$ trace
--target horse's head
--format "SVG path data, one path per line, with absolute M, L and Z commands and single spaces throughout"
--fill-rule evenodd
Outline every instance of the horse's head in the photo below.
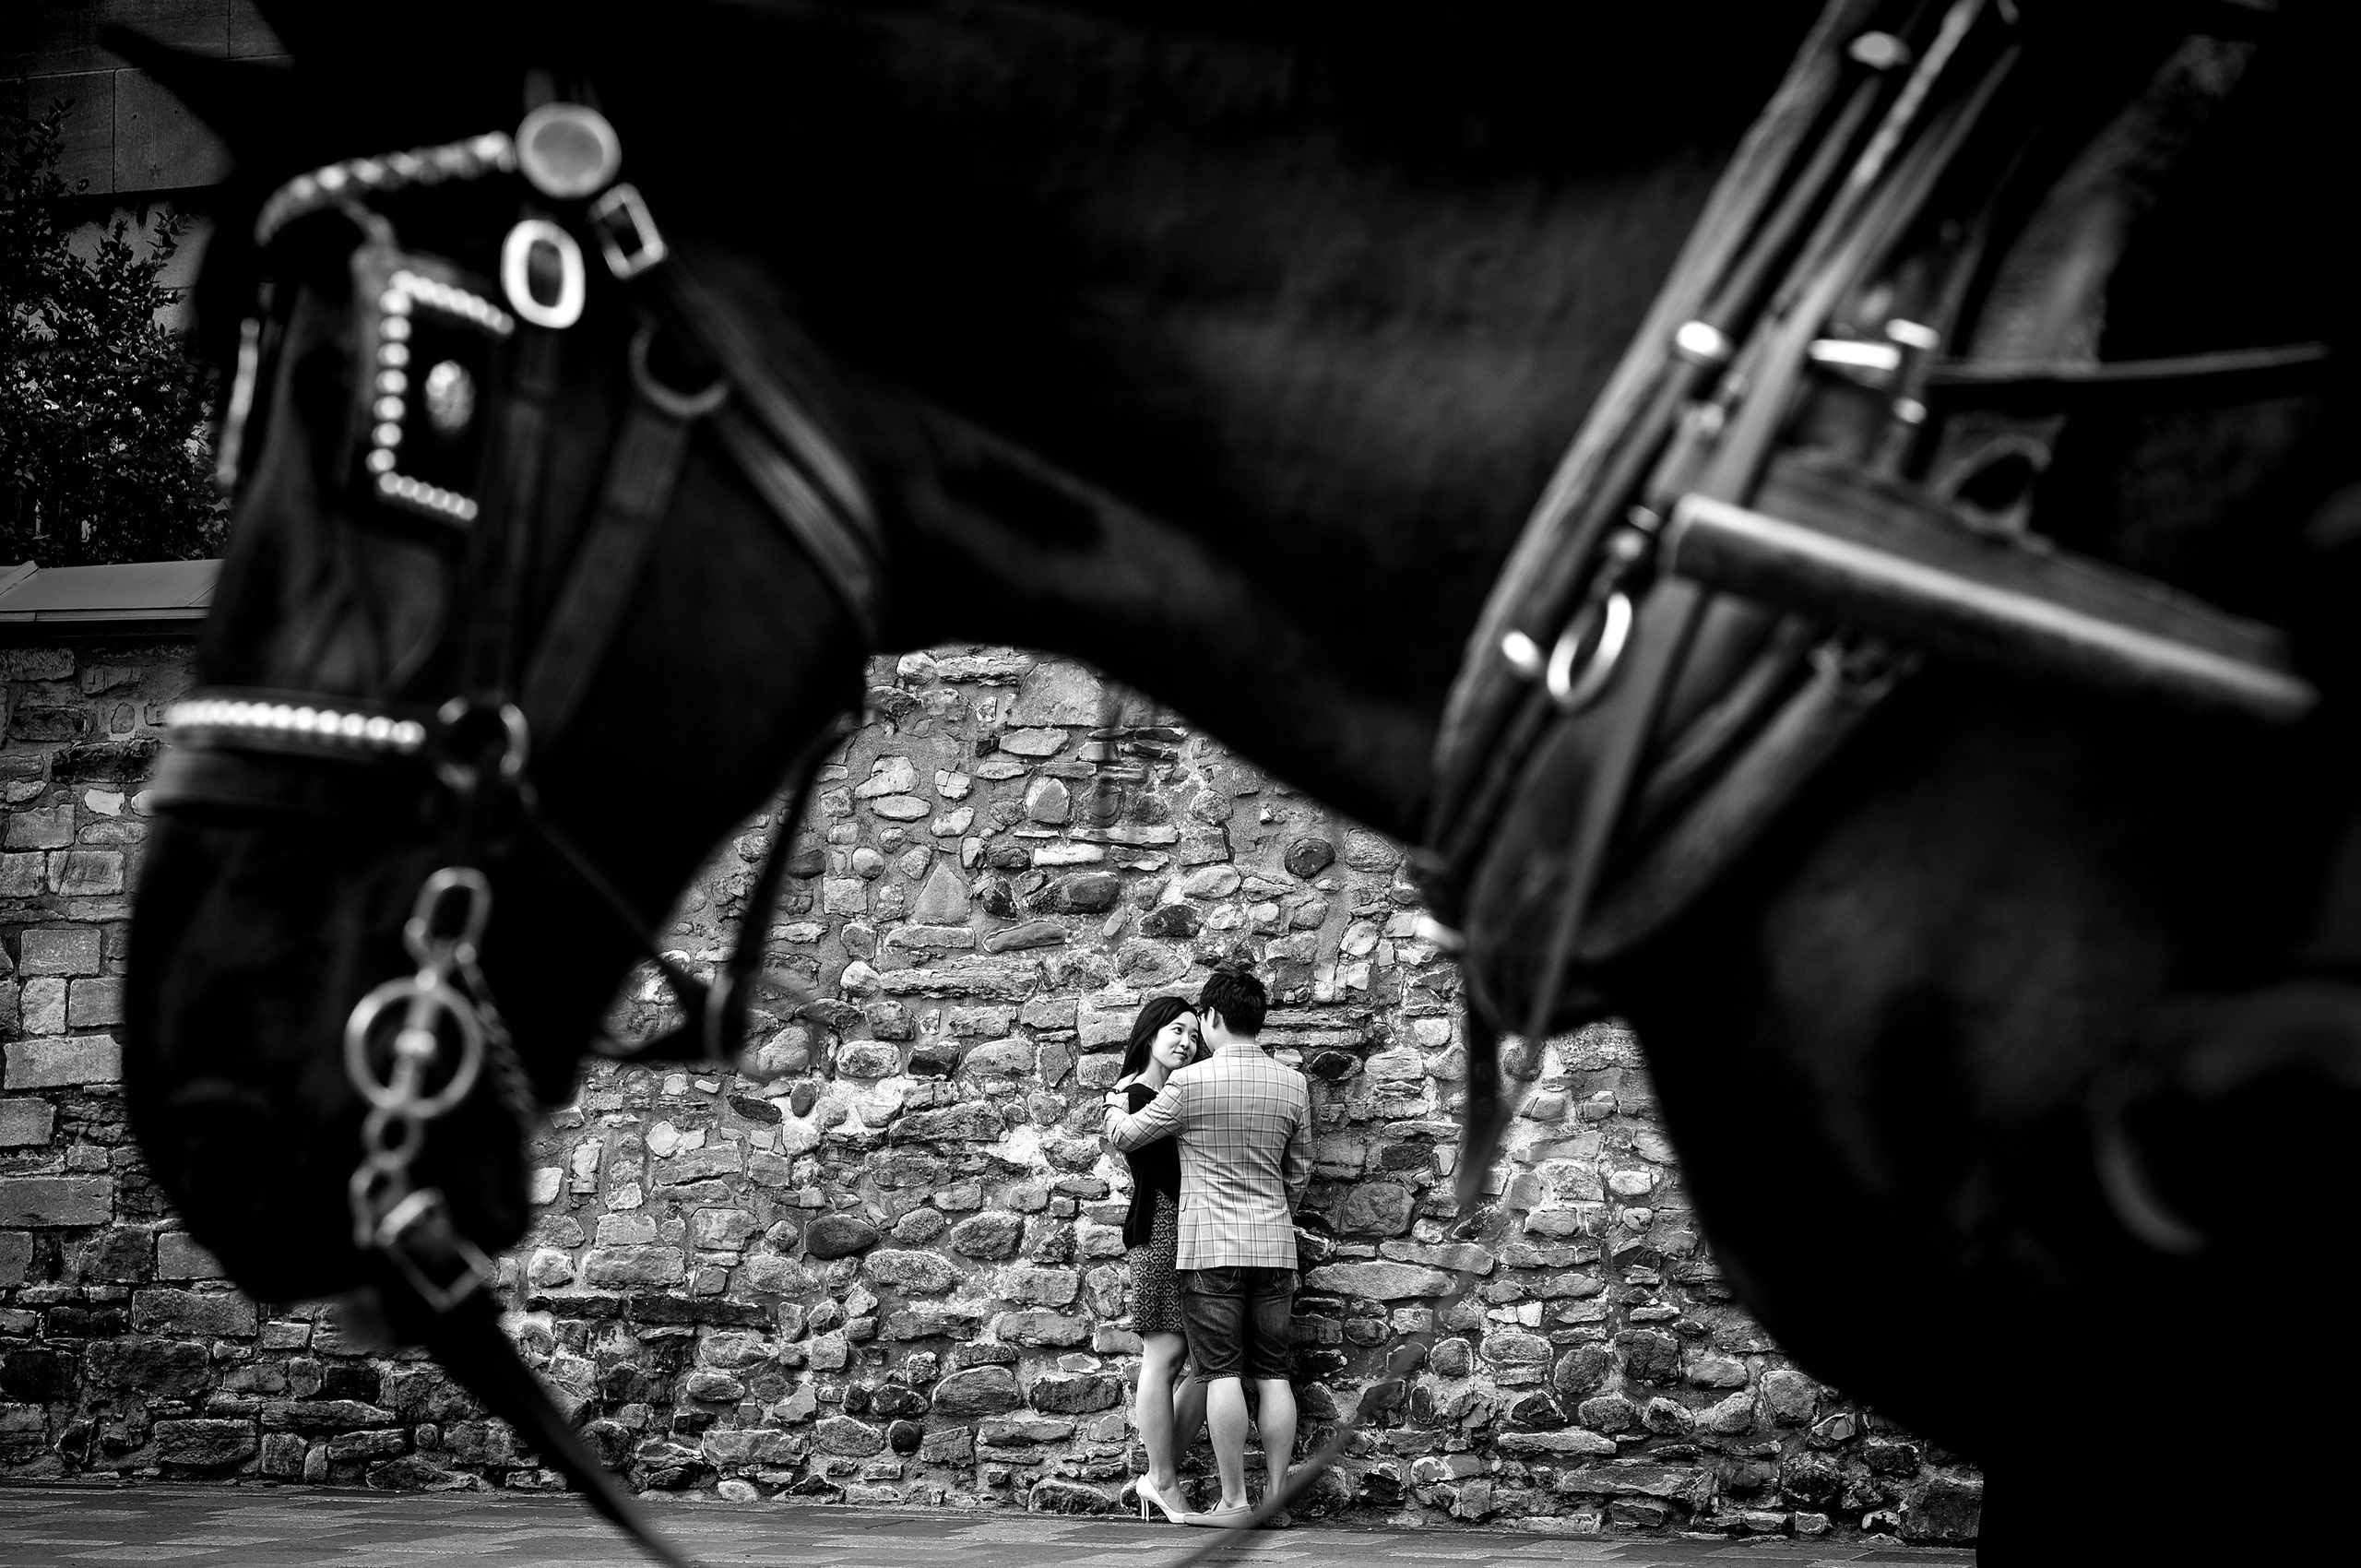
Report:
M 269 1300 L 354 1289 L 372 1271 L 355 1227 L 409 1189 L 445 1194 L 457 1230 L 487 1251 L 516 1241 L 530 1216 L 521 1154 L 529 1099 L 564 1099 L 616 983 L 708 846 L 762 800 L 854 689 L 865 595 L 861 489 L 827 431 L 835 414 L 810 353 L 777 327 L 739 325 L 741 276 L 659 254 L 665 235 L 602 117 L 562 104 L 519 125 L 522 68 L 470 113 L 445 100 L 412 117 L 371 101 L 291 160 L 270 152 L 242 214 L 228 218 L 200 299 L 244 316 L 222 446 L 238 472 L 231 548 L 159 794 L 168 803 L 139 891 L 125 1079 L 140 1142 L 184 1217 L 244 1288 Z M 391 1083 L 416 1058 L 411 1103 L 457 1097 L 374 1194 L 348 1193 L 363 1151 L 363 1080 Z M 200 108 L 233 98 L 205 65 L 141 53 Z M 368 1134 L 391 1165 L 409 1136 L 399 1113 Z M 698 787 L 664 789 L 687 765 Z

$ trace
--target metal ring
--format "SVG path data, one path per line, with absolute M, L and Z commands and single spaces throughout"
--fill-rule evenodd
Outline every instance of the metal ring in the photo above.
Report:
M 712 383 L 696 393 L 683 393 L 662 383 L 649 369 L 648 355 L 654 338 L 654 327 L 643 323 L 632 338 L 628 359 L 635 387 L 644 398 L 671 417 L 687 422 L 714 413 L 727 399 L 731 389 L 726 376 L 718 374 Z
M 587 296 L 587 269 L 579 245 L 569 232 L 551 220 L 527 218 L 515 224 L 502 243 L 501 279 L 504 291 L 518 316 L 536 326 L 553 330 L 568 328 L 580 318 Z M 530 291 L 530 259 L 535 245 L 547 244 L 559 256 L 559 295 L 553 303 L 545 304 Z
M 384 983 L 364 996 L 346 1020 L 344 1044 L 348 1076 L 356 1090 L 374 1107 L 409 1114 L 422 1120 L 441 1116 L 464 1099 L 479 1075 L 484 1055 L 485 1031 L 473 1007 L 450 985 L 432 976 L 405 976 Z M 369 1032 L 382 1015 L 397 1002 L 419 1004 L 441 1009 L 455 1018 L 461 1034 L 461 1056 L 449 1080 L 439 1093 L 412 1100 L 393 1086 L 378 1081 L 369 1060 Z
M 513 783 L 522 776 L 529 758 L 530 730 L 528 721 L 516 704 L 504 701 L 494 711 L 503 728 L 504 742 L 498 771 L 503 781 Z M 436 714 L 436 722 L 446 734 L 467 719 L 477 707 L 467 697 L 454 697 L 445 702 Z M 460 766 L 448 759 L 438 765 L 438 769 L 457 769 Z M 462 777 L 472 777 L 473 764 L 466 764 Z M 458 789 L 451 772 L 443 776 Z
M 1563 631 L 1552 651 L 1546 672 L 1546 686 L 1553 701 L 1565 714 L 1578 713 L 1595 702 L 1609 685 L 1627 647 L 1635 614 L 1633 604 L 1627 594 L 1618 589 L 1608 597 L 1598 613 L 1598 636 L 1577 679 L 1573 662 L 1589 631 L 1589 615 L 1577 616 Z
M 446 897 L 457 890 L 468 897 L 459 930 L 448 940 L 447 956 L 461 965 L 472 963 L 479 951 L 492 905 L 492 893 L 485 874 L 474 867 L 448 866 L 437 869 L 422 884 L 404 929 L 405 946 L 422 968 L 439 968 L 445 954 L 436 951 L 433 921 Z

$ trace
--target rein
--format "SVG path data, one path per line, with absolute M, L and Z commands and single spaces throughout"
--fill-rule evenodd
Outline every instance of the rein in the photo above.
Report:
M 693 429 L 705 422 L 874 646 L 882 618 L 884 540 L 860 479 L 801 395 L 766 359 L 694 264 L 673 254 L 635 186 L 620 181 L 621 138 L 594 108 L 549 101 L 509 134 L 334 164 L 288 182 L 260 209 L 255 238 L 266 254 L 291 231 L 335 219 L 361 234 L 350 257 L 358 362 L 347 517 L 358 527 L 425 536 L 446 559 L 462 603 L 418 689 L 382 695 L 200 689 L 171 710 L 173 745 L 155 785 L 161 804 L 413 822 L 439 836 L 442 863 L 419 887 L 403 939 L 416 970 L 384 981 L 356 1004 L 343 1028 L 345 1073 L 367 1109 L 349 1195 L 354 1232 L 389 1327 L 419 1341 L 651 1555 L 678 1568 L 689 1561 L 656 1536 L 500 1330 L 493 1263 L 457 1228 L 443 1193 L 411 1175 L 430 1126 L 488 1081 L 522 1138 L 539 1111 L 478 960 L 493 896 L 486 871 L 522 837 L 536 838 L 658 971 L 684 1014 L 680 1026 L 626 1054 L 733 1068 L 748 1023 L 748 999 L 813 778 L 847 728 L 842 713 L 794 761 L 792 800 L 771 836 L 730 956 L 709 983 L 676 963 L 597 863 L 542 812 L 530 764 L 569 729 L 618 630 L 679 484 Z M 544 517 L 552 404 L 568 331 L 591 312 L 630 311 L 630 401 L 582 534 L 542 624 L 528 635 L 528 591 Z M 497 179 L 521 184 L 495 288 L 441 257 L 405 250 L 373 199 L 413 187 Z M 260 318 L 247 322 L 222 443 L 224 475 L 234 479 L 255 386 L 268 376 L 282 331 L 266 288 Z M 650 363 L 658 344 L 710 380 L 692 391 L 669 385 Z M 593 284 L 585 243 L 602 258 L 607 279 Z
M 1488 601 L 1452 692 L 1438 743 L 1422 882 L 1448 946 L 1467 944 L 1459 929 L 1548 874 L 1553 910 L 1521 1015 L 1469 974 L 1470 1034 L 1489 1040 L 1519 1022 L 1528 1051 L 1548 1036 L 1564 1000 L 1700 898 L 1928 653 L 2133 700 L 2275 725 L 2300 721 L 2319 701 L 2277 631 L 2029 533 L 2022 489 L 1994 509 L 1974 504 L 1975 479 L 2017 460 L 2037 476 L 2064 418 L 2082 410 L 2216 406 L 2319 389 L 2335 366 L 2317 342 L 2113 365 L 2076 360 L 2061 342 L 1990 359 L 1977 346 L 2016 325 L 2092 319 L 2117 255 L 2087 214 L 2045 212 L 2058 172 L 2140 97 L 2108 88 L 2136 40 L 2062 37 L 2064 6 L 2026 0 L 1833 0 L 1721 181 L 1647 321 L 1550 483 Z M 1471 1203 L 1511 1116 L 1488 1053 L 1470 1049 L 1469 1137 L 1460 1197 Z M 2189 7 L 2191 33 L 2247 41 L 2271 7 L 2225 1 Z M 2103 258 L 2092 276 L 2013 249 L 2037 221 Z M 2035 269 L 2038 310 L 1994 304 L 1993 279 L 2015 265 Z M 1513 838 L 1521 808 L 1547 826 Z M 1502 938 L 1498 922 L 1468 933 L 1487 946 Z M 1570 817 L 1532 802 L 1573 800 Z

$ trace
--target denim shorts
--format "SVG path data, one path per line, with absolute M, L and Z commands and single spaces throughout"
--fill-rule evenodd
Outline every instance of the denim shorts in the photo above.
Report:
M 1292 1303 L 1298 1281 L 1297 1269 L 1263 1266 L 1226 1266 L 1179 1271 L 1186 1310 L 1186 1337 L 1194 1378 L 1201 1383 L 1235 1375 L 1256 1380 L 1287 1380 L 1290 1372 L 1288 1344 Z

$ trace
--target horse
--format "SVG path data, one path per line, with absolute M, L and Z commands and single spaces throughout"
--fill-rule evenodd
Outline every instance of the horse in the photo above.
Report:
M 180 778 L 137 895 L 125 1083 L 140 1143 L 193 1229 L 249 1291 L 287 1300 L 386 1284 L 350 1196 L 362 1098 L 345 1066 L 357 1006 L 404 1007 L 421 1053 L 474 1028 L 497 1037 L 476 1086 L 375 1146 L 445 1206 L 421 1291 L 464 1292 L 468 1252 L 513 1243 L 528 1221 L 515 1118 L 567 1094 L 615 984 L 706 849 L 809 760 L 872 647 L 1012 641 L 1075 654 L 1183 712 L 1275 775 L 1397 837 L 1431 838 L 1432 766 L 1462 667 L 1490 646 L 1486 598 L 1572 433 L 1603 398 L 1747 130 L 1816 25 L 1816 4 L 1533 13 L 1513 5 L 778 1 L 670 8 L 660 26 L 582 8 L 413 9 L 401 23 L 266 6 L 298 65 L 285 74 L 117 39 L 230 143 L 238 166 L 198 290 L 202 340 L 244 388 L 234 540 L 199 656 L 204 684 L 266 698 L 200 706 L 189 728 L 279 726 L 283 766 Z M 2190 413 L 2100 407 L 1994 504 L 2045 538 L 2284 627 L 2323 701 L 2301 722 L 2261 727 L 1934 654 L 1900 679 L 1681 907 L 1563 989 L 1551 889 L 1572 874 L 1573 790 L 1518 802 L 1463 896 L 1471 993 L 1527 1038 L 1614 1009 L 1636 1027 L 1712 1245 L 1743 1301 L 1804 1367 L 1985 1467 L 1984 1552 L 1993 1562 L 2182 1548 L 2210 1532 L 2153 1434 L 2188 1430 L 2189 1350 L 2230 1284 L 2284 1262 L 2350 1192 L 2351 1058 L 2338 984 L 2293 1027 L 2219 1000 L 2269 996 L 2344 919 L 2331 870 L 2350 816 L 2350 408 L 2314 389 Z M 2351 29 L 2331 7 L 2020 4 L 2130 97 L 2193 34 L 2217 39 L 2218 109 L 2127 215 L 2121 261 L 2092 283 L 2111 359 L 2343 337 L 2331 218 L 2308 184 L 2352 134 L 2331 109 Z M 419 311 L 459 290 L 475 313 L 583 307 L 537 368 L 534 481 L 483 512 L 539 522 L 467 534 L 458 480 L 374 505 L 370 394 L 362 255 L 397 236 Z M 490 690 L 566 614 L 574 556 L 603 540 L 637 398 L 680 423 L 608 620 L 568 663 L 563 723 L 522 733 L 495 704 L 462 702 L 445 727 L 397 715 Z M 461 140 L 571 99 L 620 137 L 638 210 L 607 207 L 622 264 L 580 274 L 543 230 L 506 255 L 520 152 Z M 2325 1479 L 2351 1449 L 2335 1419 L 2350 1374 L 2313 1365 L 2321 1398 L 2274 1407 L 2290 1477 Z M 545 208 L 610 186 L 613 151 L 576 118 L 532 173 Z M 708 789 L 653 819 L 631 809 L 649 712 Z M 425 783 L 315 766 L 295 715 L 334 742 L 406 752 Z M 627 293 L 656 229 L 702 307 Z M 769 412 L 752 436 L 701 419 L 705 382 Z M 460 846 L 481 880 L 430 884 Z M 396 149 L 478 146 L 448 167 Z M 2248 1539 L 2307 1524 L 2237 1517 Z

